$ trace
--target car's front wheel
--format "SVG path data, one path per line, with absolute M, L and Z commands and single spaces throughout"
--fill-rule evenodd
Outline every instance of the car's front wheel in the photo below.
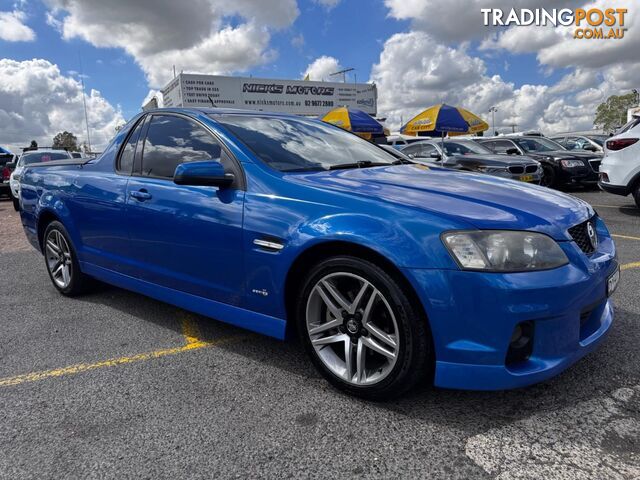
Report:
M 81 272 L 76 252 L 74 248 L 69 235 L 62 223 L 53 220 L 46 228 L 43 239 L 43 248 L 46 266 L 51 280 L 55 288 L 61 293 L 68 296 L 73 296 L 84 292 L 91 282 L 91 278 Z
M 632 193 L 633 197 L 638 208 L 640 208 L 640 183 L 639 181 Z
M 18 199 L 15 197 L 11 196 L 13 204 L 13 207 L 15 211 L 19 211 L 20 209 L 19 199 Z
M 429 378 L 431 357 L 431 339 L 426 319 L 419 306 L 414 303 L 396 280 L 376 264 L 357 258 L 344 256 L 325 260 L 312 268 L 305 280 L 297 304 L 298 330 L 305 347 L 319 371 L 335 386 L 352 394 L 371 399 L 385 399 L 402 394 L 421 380 Z

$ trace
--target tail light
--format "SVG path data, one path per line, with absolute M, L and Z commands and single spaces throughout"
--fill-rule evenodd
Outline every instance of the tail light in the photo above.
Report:
M 4 167 L 2 171 L 2 178 L 3 180 L 7 180 L 9 179 L 11 175 L 11 171 L 8 167 Z
M 621 150 L 638 142 L 639 138 L 624 138 L 622 139 L 610 140 L 606 142 L 606 146 L 608 150 L 617 151 Z

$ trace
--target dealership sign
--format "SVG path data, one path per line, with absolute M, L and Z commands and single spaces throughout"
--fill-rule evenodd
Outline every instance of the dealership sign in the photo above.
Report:
M 165 106 L 196 107 L 222 107 L 282 112 L 303 115 L 320 115 L 336 107 L 344 106 L 360 109 L 372 115 L 377 114 L 377 90 L 375 84 L 364 84 L 329 82 L 318 82 L 299 80 L 279 80 L 248 77 L 232 77 L 181 73 L 162 90 Z

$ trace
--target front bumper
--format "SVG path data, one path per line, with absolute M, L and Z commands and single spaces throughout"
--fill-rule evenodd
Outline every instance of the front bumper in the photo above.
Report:
M 613 306 L 606 293 L 607 278 L 618 268 L 614 244 L 609 236 L 603 237 L 600 228 L 606 229 L 602 223 L 598 229 L 601 240 L 598 250 L 588 258 L 573 241 L 560 243 L 570 261 L 568 265 L 552 270 L 535 272 L 504 274 L 446 270 L 411 269 L 406 272 L 422 300 L 430 322 L 436 358 L 435 385 L 440 387 L 479 390 L 495 390 L 521 387 L 551 378 L 597 347 L 608 331 L 613 321 Z M 534 326 L 532 350 L 528 359 L 514 363 L 507 363 L 507 353 L 515 327 L 523 322 L 531 322 Z

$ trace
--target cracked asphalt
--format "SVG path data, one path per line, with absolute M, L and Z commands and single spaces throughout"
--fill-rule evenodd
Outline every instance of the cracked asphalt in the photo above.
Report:
M 63 298 L 51 287 L 41 256 L 27 245 L 11 202 L 0 201 L 0 478 L 295 478 L 626 479 L 640 479 L 640 266 L 625 269 L 615 298 L 616 320 L 603 346 L 555 379 L 529 388 L 500 392 L 467 392 L 425 388 L 391 403 L 368 403 L 336 392 L 314 371 L 297 342 L 286 343 L 255 335 L 129 292 L 106 286 L 78 299 Z M 622 198 L 595 191 L 572 193 L 592 203 L 616 236 L 621 265 L 640 262 L 640 214 L 629 197 Z

